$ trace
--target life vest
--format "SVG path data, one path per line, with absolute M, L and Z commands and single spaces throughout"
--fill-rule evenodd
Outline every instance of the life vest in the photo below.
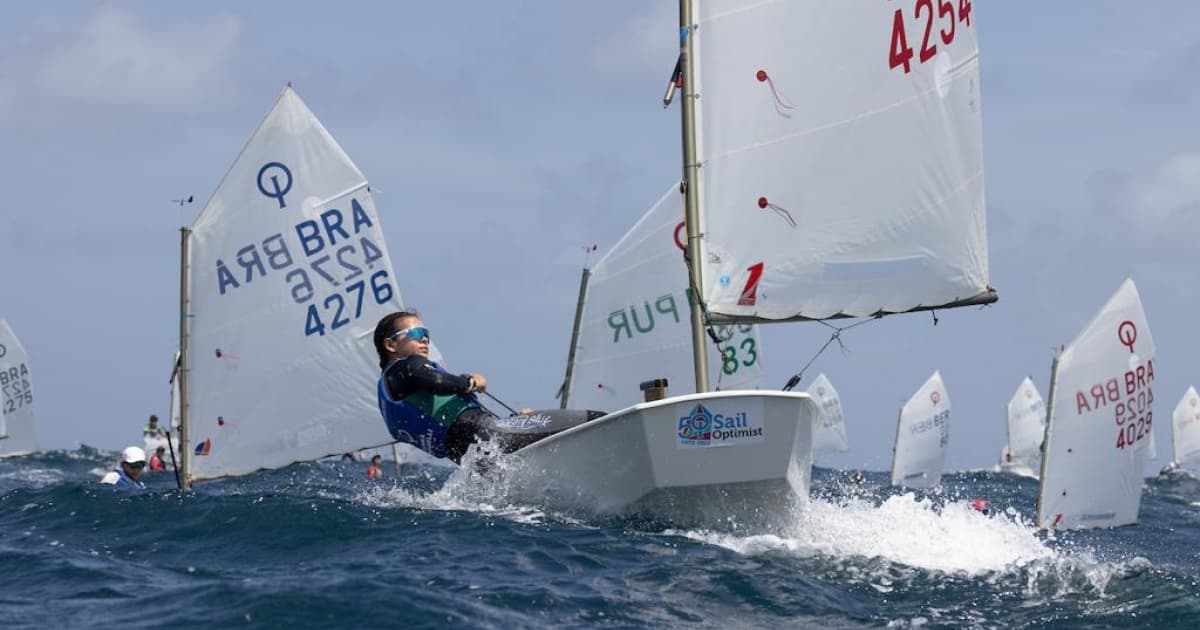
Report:
M 137 489 L 141 490 L 146 488 L 143 482 L 131 478 L 126 475 L 123 470 L 118 468 L 108 473 L 102 478 L 101 483 L 107 485 L 112 485 L 122 488 Z
M 449 428 L 464 410 L 482 407 L 473 395 L 436 395 L 426 392 L 415 392 L 400 400 L 394 400 L 387 389 L 386 369 L 378 379 L 378 402 L 381 414 L 392 437 L 398 441 L 411 444 L 436 457 L 447 457 L 446 436 Z M 431 361 L 437 370 L 443 371 L 441 366 Z

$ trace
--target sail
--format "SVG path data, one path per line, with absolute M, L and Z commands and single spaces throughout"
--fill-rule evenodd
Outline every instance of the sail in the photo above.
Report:
M 1045 403 L 1037 389 L 1029 377 L 1026 377 L 1009 400 L 1007 408 L 1008 454 L 1016 461 L 1027 463 L 1039 458 L 1044 431 Z
M 1200 464 L 1200 397 L 1194 387 L 1189 387 L 1173 412 L 1173 462 L 1179 466 Z
M 1045 530 L 1117 526 L 1136 522 L 1140 503 L 1154 397 L 1152 388 L 1155 377 L 1154 342 L 1134 281 L 1128 278 L 1072 343 L 1055 360 L 1038 505 L 1038 525 Z
M 916 488 L 930 488 L 938 484 L 942 475 L 945 453 L 948 443 L 951 402 L 939 372 L 935 372 L 908 401 L 901 409 L 896 438 L 892 471 L 892 484 Z
M 6 320 L 0 318 L 0 439 L 0 456 L 10 456 L 32 453 L 38 450 L 35 421 L 35 401 L 28 355 Z
M 683 213 L 678 184 L 673 184 L 652 208 L 591 268 L 586 288 L 569 387 L 568 406 L 612 411 L 643 401 L 639 383 L 656 378 L 666 378 L 673 392 L 693 392 L 694 384 L 686 268 L 682 263 Z M 757 389 L 762 384 L 761 354 L 756 327 L 748 325 L 724 326 L 713 327 L 721 341 L 709 355 L 710 386 L 714 389 Z
M 826 376 L 822 372 L 813 382 L 806 391 L 814 400 L 820 409 L 820 423 L 817 427 L 813 437 L 813 449 L 815 453 L 847 452 L 849 448 L 843 414 L 838 393 Z
M 381 316 L 403 308 L 380 222 L 365 176 L 289 86 L 251 137 L 192 226 L 188 259 L 190 294 L 186 416 L 189 443 L 181 448 L 191 459 L 191 481 L 240 474 L 388 443 L 391 439 L 379 417 L 374 394 L 379 368 L 371 334 Z
M 850 3 L 839 0 L 746 3 L 739 0 L 709 0 L 694 3 L 696 28 L 690 29 L 696 59 L 697 149 L 700 161 L 702 295 L 717 320 L 750 321 L 861 316 L 995 300 L 989 288 L 981 130 L 981 104 L 976 23 L 970 4 L 950 3 L 936 15 L 896 3 Z

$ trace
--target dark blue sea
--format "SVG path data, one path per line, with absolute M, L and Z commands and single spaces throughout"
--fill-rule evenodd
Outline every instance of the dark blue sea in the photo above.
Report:
M 853 486 L 846 472 L 816 469 L 812 502 L 767 531 L 746 531 L 728 522 L 712 529 L 681 530 L 659 523 L 561 515 L 486 495 L 452 468 L 431 464 L 387 465 L 383 482 L 369 482 L 362 462 L 318 462 L 203 484 L 181 493 L 168 473 L 152 477 L 149 492 L 128 495 L 97 484 L 117 454 L 85 448 L 0 460 L 0 628 L 117 628 L 550 627 L 761 627 L 1200 628 L 1200 481 L 1184 472 L 1147 480 L 1139 526 L 1040 537 L 1031 526 L 1037 482 L 984 471 L 947 475 L 940 493 L 916 495 L 887 488 L 885 473 L 869 473 L 864 487 Z M 993 508 L 987 516 L 969 507 L 972 498 L 985 497 Z

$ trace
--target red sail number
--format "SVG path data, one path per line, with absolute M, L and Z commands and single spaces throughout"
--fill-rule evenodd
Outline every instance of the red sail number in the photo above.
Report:
M 931 43 L 935 22 L 946 24 L 937 30 L 943 45 L 952 44 L 957 31 L 957 23 L 962 22 L 969 28 L 971 24 L 970 15 L 972 11 L 970 0 L 959 0 L 957 15 L 952 0 L 937 0 L 937 10 L 935 15 L 934 0 L 916 0 L 913 9 L 913 16 L 919 23 L 924 16 L 924 29 L 918 61 L 923 64 L 937 55 L 937 45 Z M 904 12 L 901 8 L 894 11 L 889 54 L 889 70 L 902 66 L 906 74 L 911 72 L 911 61 L 914 54 L 913 48 L 909 45 L 905 27 Z

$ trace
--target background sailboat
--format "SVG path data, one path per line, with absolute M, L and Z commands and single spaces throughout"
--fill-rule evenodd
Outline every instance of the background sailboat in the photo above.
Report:
M 391 443 L 371 396 L 379 371 L 372 340 L 373 327 L 382 315 L 403 308 L 379 218 L 365 177 L 289 85 L 251 137 L 189 230 L 183 230 L 180 406 L 184 483 L 255 471 Z
M 0 319 L 0 457 L 28 454 L 39 450 L 36 431 L 35 399 L 28 356 L 6 319 Z
M 930 488 L 939 484 L 943 470 L 946 450 L 948 446 L 951 402 L 939 372 L 935 372 L 901 408 L 898 421 L 891 475 L 892 485 L 914 488 Z
M 843 413 L 839 395 L 825 374 L 820 373 L 806 391 L 816 402 L 821 411 L 820 420 L 814 432 L 813 445 L 814 453 L 842 453 L 848 451 L 849 447 Z
M 1036 470 L 1040 469 L 1040 451 L 1044 433 L 1045 403 L 1030 378 L 1026 377 L 1008 402 L 1006 408 L 1007 443 L 1002 451 L 998 467 L 999 471 L 1029 477 L 1036 477 Z
M 1067 529 L 1118 526 L 1137 522 L 1152 419 L 1155 344 L 1133 279 L 1126 279 L 1106 304 L 1053 363 L 1036 521 L 1042 529 Z
M 644 399 L 638 384 L 650 379 L 667 378 L 670 387 L 689 389 L 693 377 L 686 269 L 678 263 L 682 255 L 681 237 L 683 211 L 677 183 L 673 185 L 596 264 L 584 273 L 567 373 L 562 393 L 562 407 L 610 410 L 630 406 Z M 716 333 L 721 342 L 715 344 L 709 360 L 710 385 L 715 389 L 758 389 L 762 383 L 762 351 L 756 329 L 749 325 L 717 327 Z
M 1195 466 L 1200 464 L 1200 396 L 1194 387 L 1189 387 L 1175 408 L 1172 417 L 1173 458 L 1169 468 L 1178 468 L 1188 466 Z

